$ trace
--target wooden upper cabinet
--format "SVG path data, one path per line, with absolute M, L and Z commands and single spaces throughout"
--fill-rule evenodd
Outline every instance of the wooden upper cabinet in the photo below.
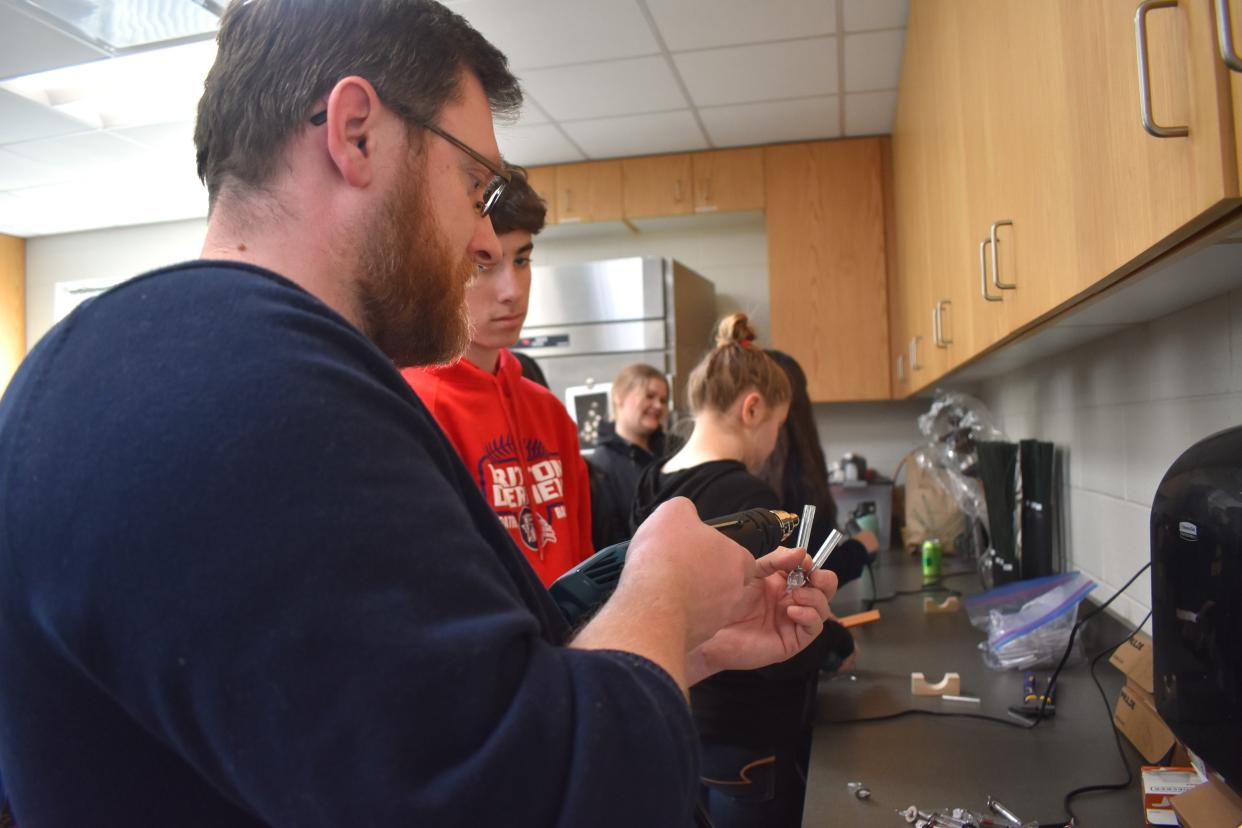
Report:
M 1075 153 L 1067 157 L 1060 174 L 1073 185 L 1073 201 L 1079 208 L 1075 242 L 1083 255 L 1077 268 L 1064 276 L 1061 293 L 1084 291 L 1105 277 L 1136 268 L 1232 209 L 1239 194 L 1237 152 L 1229 72 L 1218 53 L 1212 1 L 1180 0 L 1175 6 L 1150 10 L 1147 15 L 1148 77 L 1139 78 L 1134 0 L 1059 0 L 1060 26 L 1053 38 L 1062 43 L 1061 58 L 1066 61 L 1064 90 L 1072 108 Z M 1157 127 L 1184 128 L 1185 135 L 1154 136 L 1143 126 L 1139 94 L 1145 86 L 1150 91 L 1151 119 Z M 1235 16 L 1242 4 L 1232 0 Z
M 0 234 L 0 394 L 3 392 L 25 353 L 25 240 Z
M 527 170 L 528 182 L 538 195 L 544 200 L 547 209 L 546 223 L 550 225 L 558 223 L 558 217 L 556 205 L 557 177 L 557 167 L 553 166 L 531 168 Z
M 880 137 L 768 147 L 764 149 L 766 220 L 768 242 L 771 342 L 797 359 L 807 374 L 809 392 L 813 402 L 890 399 L 883 148 Z
M 556 200 L 558 223 L 564 223 L 619 220 L 623 217 L 622 202 L 622 170 L 620 161 L 596 161 L 556 166 Z
M 691 155 L 687 153 L 682 154 L 628 158 L 621 161 L 624 214 L 625 218 L 638 218 L 690 214 L 693 210 L 693 184 Z
M 1239 177 L 1242 182 L 1242 67 L 1242 16 L 1242 0 L 1229 0 L 1226 6 L 1228 13 L 1228 23 L 1233 36 L 1234 54 L 1229 57 L 1230 79 L 1234 120 L 1235 155 L 1239 165 Z M 1227 59 L 1222 55 L 1222 62 Z
M 733 211 L 764 209 L 764 172 L 763 149 L 758 147 L 739 149 L 719 150 L 696 153 L 692 155 L 693 171 L 694 212 Z

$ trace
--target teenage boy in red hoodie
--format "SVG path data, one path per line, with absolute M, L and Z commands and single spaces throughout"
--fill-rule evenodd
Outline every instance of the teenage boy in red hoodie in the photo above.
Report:
M 533 238 L 544 227 L 546 206 L 521 174 L 515 173 L 502 201 L 490 215 L 503 252 L 499 260 L 477 261 L 478 275 L 465 291 L 472 333 L 464 358 L 447 366 L 406 369 L 403 374 L 438 422 L 474 477 L 484 495 L 546 586 L 592 553 L 588 471 L 579 451 L 576 428 L 564 407 L 549 390 L 523 377 L 520 364 L 507 348 L 516 342 L 526 315 L 530 287 Z

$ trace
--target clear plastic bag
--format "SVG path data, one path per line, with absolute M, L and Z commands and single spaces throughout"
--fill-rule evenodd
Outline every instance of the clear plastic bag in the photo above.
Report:
M 980 441 L 1005 440 L 1005 434 L 997 428 L 989 410 L 982 402 L 968 395 L 938 390 L 929 410 L 918 417 L 918 426 L 928 441 L 915 457 L 917 463 L 932 474 L 945 491 L 949 492 L 963 513 L 987 524 L 987 508 L 983 491 L 977 476 L 977 446 Z
M 987 640 L 979 645 L 986 664 L 993 669 L 1029 669 L 1055 665 L 1064 653 L 1076 618 L 1078 605 L 1096 586 L 1095 581 L 1077 572 L 1014 583 L 967 598 L 964 603 L 972 624 L 981 628 L 986 617 Z

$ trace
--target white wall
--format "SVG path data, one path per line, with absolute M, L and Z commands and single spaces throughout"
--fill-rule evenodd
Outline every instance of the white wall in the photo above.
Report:
M 28 351 L 53 324 L 53 303 L 54 285 L 59 282 L 99 279 L 121 281 L 158 267 L 199 257 L 207 225 L 203 219 L 191 220 L 32 238 L 27 241 L 26 306 L 26 342 Z
M 825 455 L 829 463 L 840 460 L 846 452 L 863 455 L 869 467 L 875 468 L 879 474 L 892 478 L 901 459 L 924 439 L 917 429 L 917 417 L 928 410 L 931 400 L 919 400 L 894 402 L 832 403 L 814 405 L 814 414 Z
M 750 314 L 762 342 L 770 342 L 767 245 L 766 233 L 761 212 L 642 222 L 639 234 L 632 233 L 619 224 L 609 224 L 593 232 L 591 226 L 552 228 L 536 240 L 534 262 L 540 265 L 560 265 L 609 258 L 636 256 L 665 256 L 677 259 L 715 284 L 717 295 L 717 316 L 723 316 L 740 310 Z
M 1242 423 L 1242 290 L 1123 331 L 992 381 L 975 390 L 990 407 L 1010 439 L 1040 438 L 1068 449 L 1067 487 L 1069 556 L 1073 565 L 1099 582 L 1094 598 L 1104 600 L 1149 559 L 1149 511 L 1160 479 L 1180 453 L 1203 437 Z M 1146 572 L 1113 607 L 1136 624 L 1150 608 L 1150 581 Z

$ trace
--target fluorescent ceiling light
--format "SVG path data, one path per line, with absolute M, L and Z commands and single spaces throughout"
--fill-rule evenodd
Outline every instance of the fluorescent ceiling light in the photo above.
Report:
M 215 32 L 223 6 L 216 0 L 15 0 L 19 7 L 28 11 L 35 17 L 68 34 L 117 55 L 141 50 L 159 45 L 206 37 Z
M 213 39 L 123 56 L 24 76 L 1 82 L 0 87 L 74 118 L 91 127 L 107 129 L 194 120 L 204 81 L 215 57 L 216 45 Z

